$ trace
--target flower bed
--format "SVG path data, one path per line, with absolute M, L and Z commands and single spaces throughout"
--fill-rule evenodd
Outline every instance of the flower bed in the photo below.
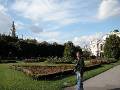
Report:
M 21 71 L 30 76 L 34 78 L 49 77 L 53 78 L 57 76 L 60 77 L 58 76 L 64 75 L 66 76 L 67 74 L 72 75 L 70 74 L 75 74 L 74 71 L 74 65 L 72 64 L 65 64 L 54 66 L 45 66 L 35 65 L 31 65 L 27 64 L 29 65 L 12 65 L 12 69 L 13 67 L 16 71 L 17 70 Z M 110 59 L 109 61 L 107 60 L 94 60 L 96 59 L 92 60 L 91 61 L 86 63 L 85 65 L 85 69 L 83 70 L 88 71 L 99 67 L 103 64 L 107 64 L 110 63 Z M 112 63 L 114 60 L 111 60 Z
M 17 70 L 21 71 L 27 74 L 28 75 L 32 76 L 33 77 L 37 77 L 35 78 L 39 77 L 46 76 L 54 74 L 61 73 L 73 70 L 74 66 L 72 65 L 66 65 L 62 66 L 64 65 L 58 66 L 24 66 L 20 65 L 22 66 L 18 65 L 14 65 L 11 67 Z
M 52 66 L 45 66 L 31 65 L 33 66 L 27 65 L 12 65 L 12 68 L 15 68 L 13 69 L 21 71 L 28 75 L 33 77 L 34 78 L 47 77 L 51 77 L 52 75 L 52 78 L 58 76 L 70 74 L 75 74 L 74 71 L 74 65 L 66 65 Z M 88 65 L 85 67 L 85 71 L 87 71 L 100 66 L 100 64 L 95 64 L 93 65 Z

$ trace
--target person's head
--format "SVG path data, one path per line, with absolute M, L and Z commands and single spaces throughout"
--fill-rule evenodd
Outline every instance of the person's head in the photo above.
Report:
M 81 57 L 81 54 L 78 50 L 76 53 L 76 57 L 79 58 Z

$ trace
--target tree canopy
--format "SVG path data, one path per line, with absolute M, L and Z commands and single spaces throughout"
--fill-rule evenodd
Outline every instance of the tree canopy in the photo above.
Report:
M 109 58 L 113 58 L 118 59 L 120 56 L 120 37 L 116 35 L 110 35 L 107 39 L 106 37 L 106 41 L 104 47 L 104 53 L 105 57 Z
M 12 37 L 8 35 L 4 35 L 0 34 L 0 58 L 3 59 L 14 58 L 12 57 L 16 58 L 17 56 L 18 60 L 20 57 L 20 59 L 29 58 L 44 57 L 64 57 L 62 56 L 69 57 L 73 57 L 74 55 L 75 50 L 80 49 L 82 51 L 80 47 L 74 46 L 72 42 L 70 41 L 64 44 L 64 45 L 56 43 L 57 42 L 51 43 L 49 43 L 45 41 L 44 41 L 40 43 L 36 41 L 38 40 L 32 39 L 25 39 L 27 40 L 16 38 L 17 37 Z

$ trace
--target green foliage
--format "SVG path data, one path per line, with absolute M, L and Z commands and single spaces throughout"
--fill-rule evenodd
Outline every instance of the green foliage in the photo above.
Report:
M 110 58 L 112 58 L 119 59 L 120 55 L 120 37 L 119 37 L 115 35 L 110 35 L 107 39 L 106 37 L 106 41 L 104 47 L 104 53 L 105 57 Z
M 109 63 L 113 63 L 117 61 L 117 59 L 113 58 L 106 58 L 106 61 Z
M 43 80 L 39 80 L 41 81 L 34 80 L 31 78 L 27 76 L 23 73 L 22 72 L 10 69 L 9 70 L 8 64 L 0 64 L 0 90 L 37 90 L 41 89 L 48 90 L 54 90 L 52 89 L 56 90 L 60 90 L 62 89 L 58 89 L 62 86 L 63 80 L 49 81 Z
M 73 54 L 76 58 L 76 52 L 78 52 L 79 51 L 82 55 L 83 53 L 83 52 L 80 46 L 74 46 L 73 53 Z
M 51 44 L 45 41 L 44 41 L 40 43 L 39 43 L 34 39 L 30 39 L 22 40 L 24 39 L 19 39 L 16 37 L 12 37 L 8 35 L 9 36 L 5 35 L 1 35 L 0 33 L 0 59 L 4 59 L 9 58 L 14 59 L 12 58 L 25 59 L 27 58 L 28 59 L 40 57 L 53 57 L 51 56 L 55 57 L 58 56 L 56 57 L 61 57 L 65 56 L 64 57 L 69 59 L 70 60 L 75 56 L 75 52 L 79 50 L 81 52 L 82 52 L 81 48 L 78 46 L 74 46 L 72 42 L 70 42 L 70 41 L 66 43 L 63 45 L 58 44 L 55 42 Z
M 90 59 L 91 53 L 90 51 L 86 50 L 83 51 L 83 56 L 86 60 Z
M 62 57 L 63 55 L 64 49 L 64 45 L 61 45 L 56 43 L 50 44 L 45 41 L 40 43 L 39 43 L 34 39 L 30 39 L 22 40 L 24 39 L 19 39 L 16 37 L 12 37 L 8 35 L 0 34 L 0 59 L 4 59 L 9 58 L 13 59 L 15 57 L 16 59 L 16 57 L 20 59 L 30 58 L 30 59 L 34 57 L 34 58 L 41 57 L 55 56 Z
M 65 57 L 71 57 L 73 52 L 74 46 L 72 42 L 71 41 L 67 41 L 69 42 L 65 43 L 64 56 Z
M 43 62 L 47 60 L 47 58 L 41 57 L 37 57 L 39 58 L 34 58 L 22 60 L 26 63 L 30 63 L 39 62 Z
M 73 58 L 71 57 L 60 57 L 62 58 L 58 57 L 51 57 L 47 58 L 47 61 L 45 62 L 54 63 L 72 63 L 73 62 Z
M 69 76 L 56 80 L 58 79 L 54 80 L 42 80 L 36 81 L 38 80 L 33 80 L 33 79 L 27 76 L 23 73 L 22 72 L 11 69 L 9 69 L 9 65 L 11 64 L 0 64 L 0 90 L 37 90 L 41 89 L 46 90 L 63 90 L 63 87 L 74 85 L 76 84 L 76 76 L 74 75 Z M 95 76 L 96 75 L 97 75 L 119 64 L 120 64 L 120 62 L 115 62 L 117 63 L 112 64 L 114 63 L 106 65 L 102 65 L 102 67 L 96 68 L 92 70 L 85 72 L 84 76 L 84 80 L 88 79 Z
M 65 43 L 64 56 L 65 57 L 69 59 L 72 58 L 76 58 L 76 54 L 75 56 L 76 52 L 80 51 L 79 52 L 83 53 L 81 48 L 79 47 L 81 46 L 74 46 L 74 45 L 71 41 L 67 41 L 69 42 Z
M 16 63 L 16 60 L 0 60 L 0 63 Z

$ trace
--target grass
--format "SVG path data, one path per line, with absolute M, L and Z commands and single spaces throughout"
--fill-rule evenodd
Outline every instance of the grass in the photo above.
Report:
M 84 80 L 86 80 L 93 77 L 97 75 L 110 69 L 114 67 L 115 66 L 120 65 L 120 59 L 119 61 L 115 63 L 105 64 L 98 68 L 88 71 L 87 70 L 84 74 L 84 78 L 83 76 Z M 70 81 L 72 81 L 68 83 L 70 84 L 67 86 L 72 86 L 76 84 L 75 81 L 74 75 L 73 78 L 72 77 Z
M 27 76 L 23 73 L 22 72 L 10 69 L 9 70 L 9 65 L 12 65 L 10 64 L 0 64 L 0 90 L 63 90 L 64 87 L 69 86 L 75 85 L 76 81 L 75 75 L 70 76 L 66 77 L 56 80 L 42 80 L 36 81 L 38 80 L 33 80 L 33 79 Z M 92 70 L 85 72 L 84 77 L 85 80 L 90 78 L 103 72 L 115 66 L 120 64 L 120 60 L 119 62 L 113 63 L 106 65 L 102 65 L 102 67 L 94 69 L 95 70 Z M 43 65 L 48 65 L 50 64 L 42 63 L 38 63 L 36 64 Z M 32 65 L 37 63 L 28 63 L 31 65 Z M 17 64 L 22 64 L 22 65 L 25 63 L 19 63 Z M 51 63 L 50 65 L 52 65 Z
M 62 80 L 48 81 L 42 80 L 40 81 L 34 80 L 31 78 L 27 76 L 23 73 L 15 70 L 9 69 L 8 64 L 1 64 L 0 67 L 0 90 L 60 90 L 59 88 L 62 82 Z

